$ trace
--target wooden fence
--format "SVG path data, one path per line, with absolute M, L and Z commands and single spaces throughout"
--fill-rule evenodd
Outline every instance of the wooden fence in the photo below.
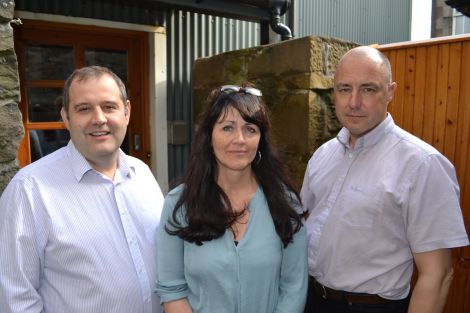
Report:
M 388 56 L 392 65 L 394 79 L 398 84 L 398 89 L 389 110 L 397 124 L 435 147 L 441 152 L 455 165 L 461 190 L 461 205 L 468 234 L 470 231 L 470 35 L 439 38 L 423 41 L 384 45 L 377 48 Z M 470 247 L 453 250 L 454 279 L 444 313 L 459 313 L 470 312 Z

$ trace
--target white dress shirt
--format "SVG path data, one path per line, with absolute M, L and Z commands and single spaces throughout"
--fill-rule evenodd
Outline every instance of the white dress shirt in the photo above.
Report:
M 163 194 L 147 165 L 135 158 L 126 155 L 120 151 L 118 168 L 113 181 L 92 168 L 71 142 L 67 146 L 35 162 L 19 171 L 5 190 L 0 200 L 0 312 L 5 313 L 15 312 L 74 313 L 108 312 L 121 313 L 150 313 L 161 312 L 159 300 L 153 289 L 156 277 L 155 238 L 163 203 Z
M 358 139 L 353 150 L 349 145 L 349 132 L 344 127 L 337 136 L 320 147 L 309 161 L 301 192 L 302 204 L 310 212 L 307 222 L 309 273 L 321 283 L 333 289 L 362 293 L 377 294 L 388 299 L 401 299 L 408 295 L 413 267 L 413 253 L 425 252 L 443 248 L 449 248 L 468 245 L 468 240 L 459 203 L 459 188 L 454 168 L 450 162 L 434 148 L 395 125 L 389 114 L 386 119 L 372 131 Z

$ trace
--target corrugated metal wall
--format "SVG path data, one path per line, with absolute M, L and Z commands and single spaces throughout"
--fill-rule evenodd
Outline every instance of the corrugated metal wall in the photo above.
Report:
M 454 9 L 453 12 L 453 29 L 452 33 L 455 35 L 470 33 L 470 17 L 466 16 Z
M 352 41 L 362 44 L 371 44 L 375 43 L 382 44 L 406 41 L 410 40 L 411 14 L 411 0 L 294 0 L 294 33 L 296 37 L 301 37 L 311 35 L 334 37 Z
M 260 45 L 260 23 L 255 23 L 175 10 L 169 10 L 166 14 L 168 71 L 167 94 L 167 113 L 169 121 L 183 121 L 187 123 L 188 138 L 192 137 L 192 130 L 191 79 L 190 75 L 194 59 L 211 56 L 220 53 Z M 190 144 L 178 145 L 169 144 L 168 149 L 168 173 L 170 185 L 180 178 L 184 171 L 190 151 Z

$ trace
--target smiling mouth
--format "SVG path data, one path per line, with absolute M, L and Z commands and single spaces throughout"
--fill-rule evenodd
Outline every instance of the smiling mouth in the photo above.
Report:
M 111 133 L 106 131 L 102 131 L 100 132 L 93 132 L 88 135 L 90 135 L 96 137 L 104 136 L 109 134 Z

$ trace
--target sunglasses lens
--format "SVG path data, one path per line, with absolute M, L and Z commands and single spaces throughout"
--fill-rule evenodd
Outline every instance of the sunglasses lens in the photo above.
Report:
M 262 97 L 262 95 L 261 91 L 255 88 L 250 87 L 246 87 L 245 89 L 244 87 L 244 91 L 249 94 L 260 97 L 261 95 Z
M 241 88 L 241 87 L 233 85 L 224 85 L 226 86 L 222 86 L 220 90 L 222 92 L 226 91 L 230 91 L 239 92 Z
M 261 91 L 255 88 L 251 87 L 242 87 L 234 85 L 223 85 L 220 90 L 221 92 L 228 91 L 238 92 L 242 92 L 256 96 L 261 97 L 262 95 Z

